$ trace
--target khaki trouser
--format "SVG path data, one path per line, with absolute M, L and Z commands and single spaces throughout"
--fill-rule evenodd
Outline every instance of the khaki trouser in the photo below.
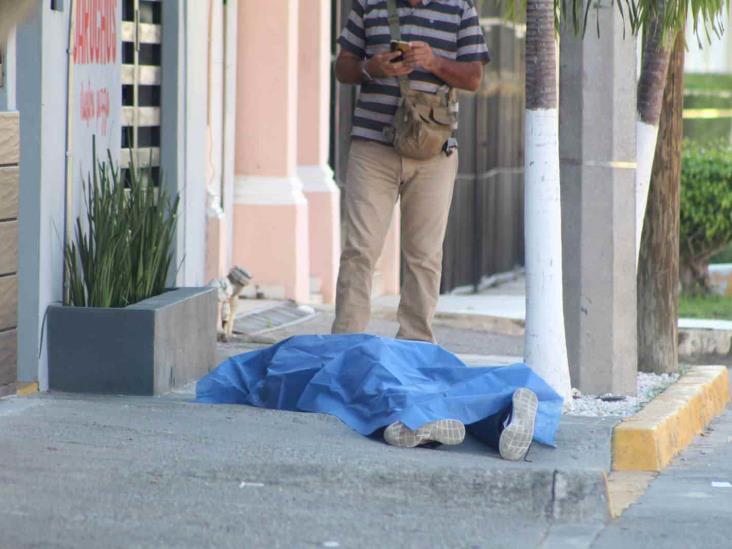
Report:
M 447 157 L 443 152 L 431 159 L 421 161 L 400 157 L 391 146 L 354 138 L 351 144 L 345 192 L 345 229 L 346 239 L 340 262 L 336 302 L 336 318 L 332 329 L 333 333 L 365 332 L 370 316 L 370 300 L 374 266 L 381 253 L 397 199 L 401 197 L 401 245 L 405 266 L 398 312 L 399 330 L 397 337 L 404 339 L 434 341 L 431 325 L 437 302 L 441 275 L 442 249 L 458 164 L 457 152 Z

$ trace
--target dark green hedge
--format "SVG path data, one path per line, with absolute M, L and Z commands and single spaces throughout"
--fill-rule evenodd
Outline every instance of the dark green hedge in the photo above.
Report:
M 719 252 L 732 242 L 732 147 L 727 143 L 718 142 L 713 144 L 701 145 L 691 141 L 685 141 L 682 160 L 680 207 L 680 254 L 682 282 L 686 291 L 694 292 L 707 290 L 707 269 L 710 258 Z

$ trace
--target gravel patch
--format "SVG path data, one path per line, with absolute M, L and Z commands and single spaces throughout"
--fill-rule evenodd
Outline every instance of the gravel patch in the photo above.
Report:
M 679 379 L 679 374 L 675 373 L 657 374 L 638 372 L 638 389 L 636 397 L 623 397 L 611 395 L 583 395 L 574 388 L 573 393 L 573 399 L 568 409 L 565 413 L 569 415 L 589 417 L 611 416 L 628 417 L 638 412 L 643 406 L 665 390 L 669 386 Z

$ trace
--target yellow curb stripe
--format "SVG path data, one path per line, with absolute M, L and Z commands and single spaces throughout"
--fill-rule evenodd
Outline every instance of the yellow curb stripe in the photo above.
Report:
M 16 391 L 17 396 L 25 397 L 38 392 L 39 387 L 37 382 L 32 382 L 28 383 L 18 383 Z
M 614 519 L 620 517 L 626 509 L 640 498 L 657 475 L 656 473 L 631 471 L 612 471 L 608 477 L 608 499 L 611 517 Z
M 658 472 L 665 468 L 677 454 L 689 445 L 698 434 L 702 432 L 712 419 L 723 412 L 730 401 L 729 376 L 727 368 L 723 366 L 695 366 L 677 382 L 652 401 L 642 410 L 615 427 L 612 442 L 614 471 L 639 471 Z

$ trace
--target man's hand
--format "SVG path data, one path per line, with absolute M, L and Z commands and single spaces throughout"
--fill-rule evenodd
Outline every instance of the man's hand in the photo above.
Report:
M 359 84 L 362 80 L 362 66 L 374 78 L 383 78 L 410 74 L 417 65 L 438 77 L 451 86 L 457 88 L 470 91 L 476 91 L 480 89 L 482 79 L 483 63 L 479 61 L 461 62 L 448 59 L 435 54 L 430 46 L 424 42 L 412 42 L 410 51 L 406 53 L 403 61 L 393 63 L 390 61 L 400 56 L 401 52 L 384 52 L 375 55 L 364 64 L 362 58 L 346 50 L 341 50 L 337 59 L 335 69 L 336 77 L 340 82 L 348 84 Z
M 366 71 L 374 78 L 396 77 L 410 74 L 413 70 L 413 66 L 406 62 L 406 56 L 404 61 L 392 62 L 392 60 L 401 56 L 402 52 L 398 51 L 392 52 L 381 52 L 375 55 L 368 60 L 365 65 Z
M 410 50 L 405 56 L 404 62 L 412 66 L 418 65 L 426 71 L 434 73 L 440 60 L 434 53 L 431 46 L 427 43 L 422 41 L 410 42 Z
M 410 51 L 405 56 L 404 62 L 412 67 L 419 66 L 424 70 L 433 74 L 451 86 L 455 88 L 471 91 L 476 91 L 480 89 L 482 78 L 482 63 L 478 61 L 468 62 L 461 62 L 448 59 L 435 54 L 428 43 L 421 41 L 410 42 Z
M 413 67 L 402 61 L 393 63 L 390 61 L 400 56 L 402 52 L 384 52 L 375 55 L 367 61 L 363 61 L 362 58 L 346 50 L 342 49 L 339 54 L 335 66 L 335 73 L 338 81 L 347 84 L 360 84 L 363 78 L 362 71 L 364 67 L 372 78 L 382 78 L 394 76 L 406 75 L 412 72 Z

